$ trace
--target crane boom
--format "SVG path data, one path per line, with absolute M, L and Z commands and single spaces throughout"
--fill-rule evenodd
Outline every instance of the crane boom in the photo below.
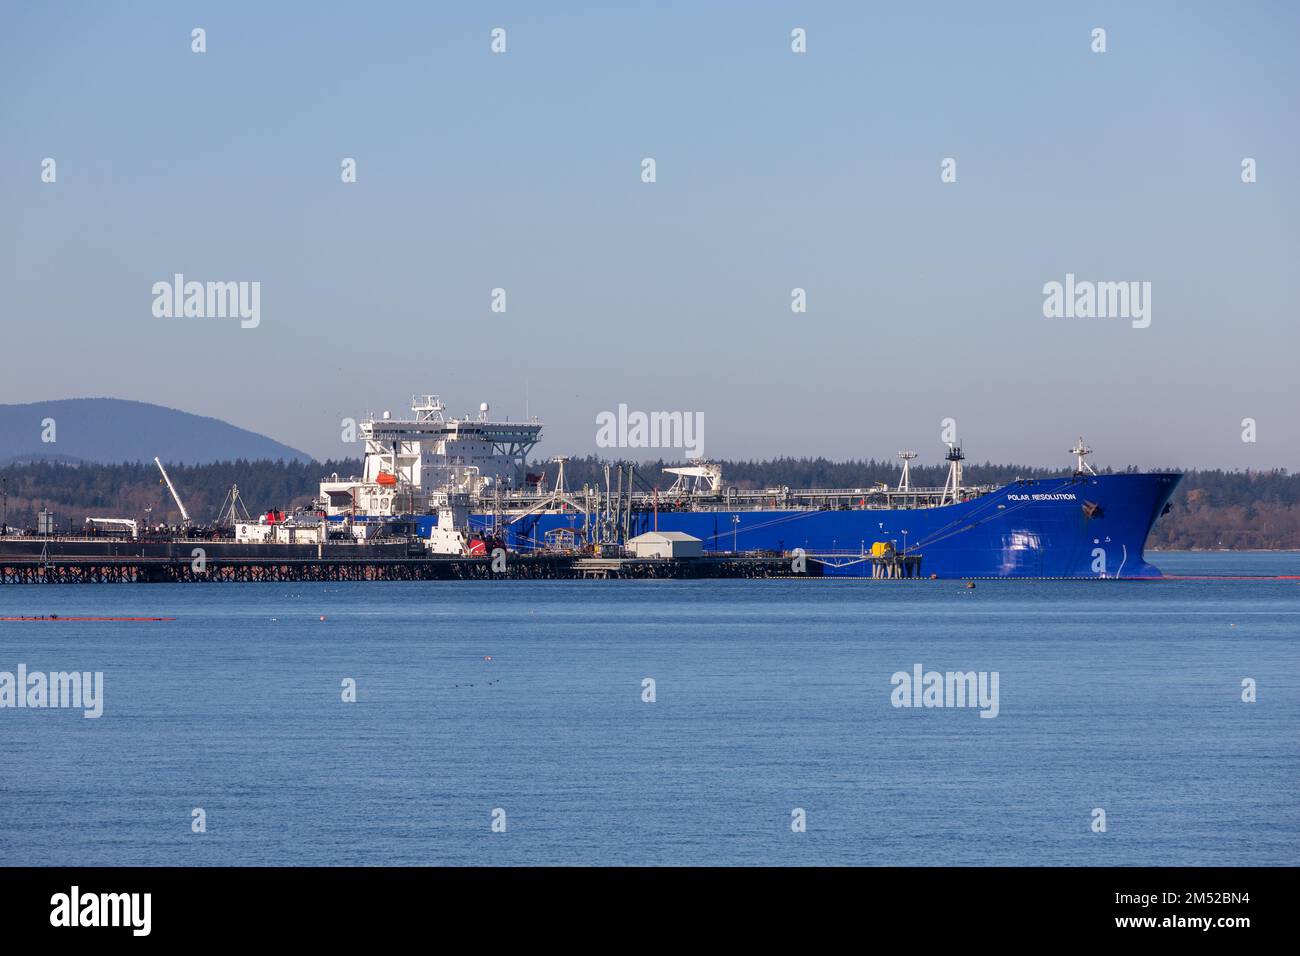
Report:
M 160 459 L 156 456 L 155 461 L 169 490 L 181 513 L 184 524 L 188 526 L 191 522 L 190 516 L 174 486 Z

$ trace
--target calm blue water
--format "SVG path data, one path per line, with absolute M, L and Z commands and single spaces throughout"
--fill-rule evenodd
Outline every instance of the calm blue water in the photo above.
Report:
M 291 585 L 0 587 L 0 614 L 170 615 L 176 623 L 0 623 L 0 670 L 103 670 L 106 713 L 97 721 L 72 711 L 0 710 L 0 861 L 7 864 L 825 864 L 1294 864 L 1300 857 L 1300 581 L 982 582 L 971 592 L 952 582 L 523 582 Z M 889 677 L 918 663 L 937 670 L 998 670 L 1000 716 L 984 720 L 972 709 L 894 709 Z M 1170 574 L 1300 574 L 1299 554 L 1166 554 L 1154 561 Z M 1240 702 L 1242 677 L 1258 681 L 1258 703 Z M 208 833 L 191 834 L 191 808 L 205 808 Z M 341 702 L 341 680 L 356 678 L 358 703 Z M 791 832 L 791 808 L 807 810 L 807 833 Z M 1107 811 L 1107 833 L 1089 831 L 1094 806 Z M 491 811 L 505 809 L 507 832 L 491 833 Z M 641 701 L 642 678 L 656 680 L 657 702 Z

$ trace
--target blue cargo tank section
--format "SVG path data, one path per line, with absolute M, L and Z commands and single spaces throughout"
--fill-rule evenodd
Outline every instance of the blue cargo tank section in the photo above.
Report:
M 871 576 L 871 563 L 863 558 L 875 542 L 891 542 L 900 554 L 921 555 L 920 575 L 944 578 L 999 577 L 1064 578 L 1159 578 L 1160 571 L 1146 561 L 1144 551 L 1148 535 L 1182 476 L 1172 473 L 1124 474 L 1018 480 L 972 500 L 942 506 L 901 509 L 857 508 L 829 510 L 803 509 L 672 511 L 639 511 L 630 517 L 633 536 L 654 529 L 685 532 L 703 540 L 706 551 L 759 550 L 790 552 L 799 547 L 823 563 L 827 574 Z M 507 548 L 526 551 L 540 547 L 548 531 L 582 528 L 582 514 L 572 512 L 532 514 L 507 527 Z M 475 515 L 471 524 L 478 529 L 489 529 L 491 515 Z

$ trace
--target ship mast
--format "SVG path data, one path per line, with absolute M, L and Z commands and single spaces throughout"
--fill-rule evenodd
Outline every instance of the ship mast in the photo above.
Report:
M 949 473 L 940 503 L 941 505 L 951 502 L 956 504 L 962 485 L 962 462 L 964 458 L 960 445 L 953 442 L 947 442 L 948 450 L 946 457 L 950 464 Z
M 898 456 L 902 461 L 902 473 L 899 485 L 897 490 L 901 492 L 906 492 L 910 491 L 910 461 L 918 457 L 917 452 L 909 450 L 898 452 Z
M 1092 449 L 1085 444 L 1083 438 L 1080 436 L 1076 445 L 1068 451 L 1076 457 L 1076 475 L 1096 475 L 1095 471 L 1086 461 L 1086 456 L 1092 453 Z

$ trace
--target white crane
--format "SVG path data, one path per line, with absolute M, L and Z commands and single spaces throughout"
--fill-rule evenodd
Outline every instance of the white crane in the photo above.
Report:
M 162 463 L 156 455 L 155 461 L 169 490 L 181 513 L 184 526 L 188 527 L 191 523 L 191 518 Z

